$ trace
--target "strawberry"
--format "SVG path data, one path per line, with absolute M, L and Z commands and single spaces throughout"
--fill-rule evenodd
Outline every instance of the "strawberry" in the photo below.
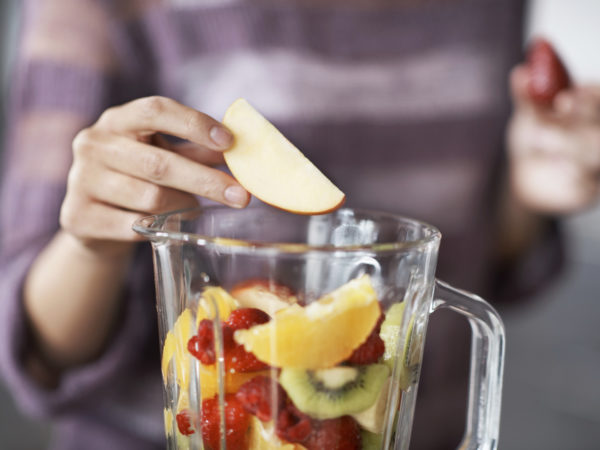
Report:
M 190 411 L 187 409 L 182 409 L 176 416 L 176 420 L 179 432 L 184 435 L 189 436 L 195 432 L 192 426 L 192 420 Z
M 351 416 L 343 416 L 338 418 L 318 421 L 313 421 L 313 430 L 303 444 L 308 450 L 320 450 L 324 449 L 331 450 L 359 450 L 361 447 L 361 435 L 358 423 Z
M 255 415 L 262 421 L 267 422 L 273 418 L 278 416 L 279 411 L 283 409 L 287 397 L 286 393 L 277 381 L 267 376 L 258 376 L 253 378 L 240 387 L 236 395 L 237 398 L 248 412 Z
M 571 83 L 569 75 L 566 68 L 550 43 L 544 39 L 536 39 L 528 50 L 527 57 L 527 65 L 529 70 L 530 78 L 528 88 L 529 95 L 532 100 L 542 106 L 550 106 L 558 92 L 569 87 Z
M 225 442 L 228 449 L 244 450 L 248 448 L 247 433 L 250 423 L 250 416 L 246 411 L 241 403 L 236 399 L 234 394 L 227 394 L 225 397 L 225 404 L 224 408 L 225 418 Z M 201 428 L 204 445 L 206 450 L 219 450 L 221 441 L 220 430 L 220 420 L 219 401 L 218 396 L 202 401 L 202 411 Z
M 355 349 L 348 359 L 345 362 L 352 365 L 363 365 L 376 363 L 383 354 L 385 350 L 385 344 L 379 335 L 382 322 L 386 316 L 382 313 L 379 318 L 379 319 L 371 333 L 367 338 L 365 342 Z

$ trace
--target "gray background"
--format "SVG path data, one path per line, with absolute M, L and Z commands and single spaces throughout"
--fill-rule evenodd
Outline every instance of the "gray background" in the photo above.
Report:
M 600 208 L 572 217 L 565 222 L 570 250 L 566 270 L 552 285 L 527 306 L 504 314 L 507 333 L 507 349 L 500 448 L 511 450 L 597 450 L 600 446 L 600 298 Z M 579 0 L 575 2 L 565 2 L 561 0 L 541 0 L 534 3 L 534 18 L 530 26 L 531 32 L 555 33 L 560 48 L 574 58 L 567 61 L 579 81 L 600 80 L 600 60 L 591 58 L 589 54 L 578 55 L 583 47 L 576 38 L 600 40 L 594 24 L 600 16 L 600 3 L 595 0 Z M 48 440 L 52 429 L 46 424 L 23 416 L 16 409 L 8 391 L 0 383 L 0 448 L 4 450 L 41 449 Z M 0 64 L 3 94 L 10 89 L 5 79 L 14 48 L 14 34 L 18 21 L 15 7 L 19 2 L 12 0 L 0 0 Z M 577 27 L 578 33 L 564 33 L 564 28 Z M 0 99 L 5 103 L 5 94 Z

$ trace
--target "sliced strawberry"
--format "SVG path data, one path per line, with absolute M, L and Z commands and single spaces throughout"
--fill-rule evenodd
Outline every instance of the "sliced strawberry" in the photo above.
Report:
M 367 338 L 365 342 L 355 349 L 349 358 L 344 362 L 354 365 L 363 365 L 377 363 L 385 351 L 385 343 L 380 337 L 379 332 L 380 334 L 381 325 L 386 315 L 382 313 L 374 328 L 371 333 Z
M 234 394 L 227 394 L 225 397 L 225 405 L 224 409 L 225 417 L 225 442 L 228 449 L 244 450 L 248 448 L 247 433 L 249 426 L 250 415 L 246 411 L 240 402 L 236 399 Z M 220 450 L 220 444 L 221 440 L 220 431 L 220 417 L 218 396 L 202 401 L 202 417 L 201 424 L 203 441 L 206 450 Z
M 237 398 L 248 412 L 255 415 L 262 421 L 266 422 L 270 421 L 273 417 L 277 417 L 279 412 L 283 409 L 287 398 L 287 394 L 277 381 L 267 376 L 258 376 L 253 378 L 240 387 L 236 395 Z

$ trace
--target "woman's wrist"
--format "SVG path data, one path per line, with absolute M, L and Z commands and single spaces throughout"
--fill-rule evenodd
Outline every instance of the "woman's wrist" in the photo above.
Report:
M 59 371 L 94 359 L 100 354 L 106 345 L 117 321 L 124 282 L 132 256 L 133 244 L 123 245 L 85 245 L 75 237 L 60 230 L 32 265 L 24 286 L 24 306 L 31 332 L 30 349 L 33 356 L 37 352 L 46 366 Z

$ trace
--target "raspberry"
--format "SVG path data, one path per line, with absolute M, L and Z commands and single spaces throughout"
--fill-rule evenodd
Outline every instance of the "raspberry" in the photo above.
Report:
M 228 325 L 234 330 L 247 329 L 254 325 L 262 324 L 267 322 L 270 320 L 270 316 L 262 310 L 254 308 L 240 308 L 232 311 L 226 323 Z
M 216 363 L 214 332 L 214 323 L 206 318 L 199 323 L 197 335 L 193 336 L 188 342 L 188 351 L 197 358 L 204 364 L 208 365 Z M 233 339 L 233 330 L 227 326 L 222 326 L 223 344 L 225 353 L 236 345 Z
M 258 361 L 254 355 L 245 351 L 243 346 L 235 343 L 233 336 L 235 330 L 249 328 L 254 325 L 265 323 L 269 320 L 269 316 L 261 310 L 252 308 L 241 308 L 232 312 L 227 322 L 222 322 L 222 329 L 225 365 L 225 370 L 233 370 L 239 372 L 248 372 L 262 370 L 268 367 L 265 363 Z M 199 323 L 197 334 L 188 340 L 188 351 L 206 365 L 213 365 L 216 361 L 216 355 L 214 333 L 214 325 L 211 320 L 205 319 Z
M 289 401 L 285 408 L 278 414 L 276 425 L 276 433 L 278 437 L 286 441 L 294 443 L 302 443 L 310 435 L 313 428 L 313 425 L 310 417 L 300 411 Z
M 250 416 L 243 407 L 241 403 L 236 399 L 234 394 L 226 394 L 225 399 L 225 435 L 226 447 L 229 449 L 244 450 L 248 448 L 247 435 Z M 202 401 L 202 435 L 205 449 L 210 450 L 219 450 L 221 438 L 220 433 L 220 417 L 218 396 Z
M 359 450 L 362 443 L 360 429 L 357 422 L 351 416 L 343 416 L 338 418 L 319 421 L 313 421 L 313 431 L 303 443 L 307 450 Z
M 176 416 L 176 420 L 179 432 L 182 434 L 187 436 L 193 434 L 195 432 L 192 426 L 192 420 L 190 411 L 186 409 L 181 410 Z
M 248 412 L 255 415 L 262 421 L 267 422 L 273 418 L 278 416 L 279 411 L 283 409 L 287 396 L 285 392 L 278 382 L 267 376 L 258 376 L 253 378 L 241 386 L 236 394 L 236 398 L 240 401 Z M 273 413 L 273 407 L 276 407 Z
M 367 338 L 365 342 L 355 349 L 349 358 L 344 362 L 355 365 L 363 365 L 376 363 L 383 354 L 385 350 L 385 344 L 379 336 L 381 325 L 385 317 L 386 316 L 382 313 L 372 332 Z

